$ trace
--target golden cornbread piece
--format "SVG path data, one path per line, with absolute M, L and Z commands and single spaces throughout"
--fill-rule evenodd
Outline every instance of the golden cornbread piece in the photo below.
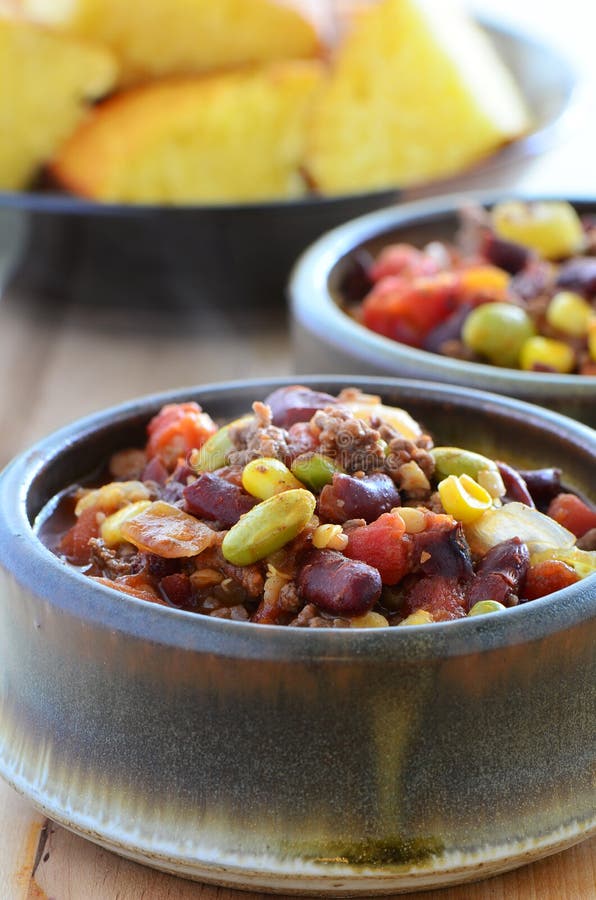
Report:
M 528 117 L 515 84 L 484 33 L 454 3 L 443 0 L 383 0 L 377 5 L 359 10 L 338 49 L 329 77 L 315 104 L 305 165 L 321 193 L 331 193 L 405 185 L 450 175 L 469 166 L 528 128 Z
M 10 17 L 0 18 L 0 165 L 0 188 L 13 189 L 25 187 L 41 165 L 52 156 L 56 148 L 75 128 L 86 115 L 87 102 L 103 95 L 111 89 L 117 77 L 117 64 L 108 51 L 53 34 L 37 26 Z
M 252 200 L 301 195 L 306 188 L 298 167 L 304 153 L 306 122 L 313 94 L 322 77 L 320 63 L 313 61 L 283 63 L 203 77 L 160 81 L 122 93 L 100 105 L 65 145 L 54 161 L 52 172 L 66 187 L 82 195 L 105 201 L 185 203 Z
M 121 63 L 123 83 L 131 84 L 163 76 L 196 74 L 212 69 L 291 58 L 308 58 L 320 54 L 320 41 L 314 22 L 290 5 L 272 0 L 19 0 L 25 14 L 69 33 L 102 43 L 112 49 Z

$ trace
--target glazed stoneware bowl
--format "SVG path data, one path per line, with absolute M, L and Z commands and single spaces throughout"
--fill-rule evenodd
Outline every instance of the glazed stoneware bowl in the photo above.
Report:
M 263 891 L 348 896 L 414 890 L 485 877 L 561 849 L 595 832 L 594 713 L 596 678 L 596 582 L 594 578 L 499 615 L 403 629 L 305 630 L 213 619 L 140 601 L 92 582 L 56 558 L 38 541 L 32 525 L 41 509 L 59 491 L 94 470 L 115 449 L 142 443 L 145 423 L 163 403 L 193 398 L 220 419 L 236 416 L 285 381 L 210 386 L 148 398 L 82 420 L 44 440 L 11 464 L 0 478 L 0 773 L 53 820 L 109 849 L 146 864 L 190 878 Z M 437 384 L 349 377 L 303 379 L 331 393 L 351 383 L 404 407 L 447 443 L 460 444 L 527 466 L 561 465 L 568 485 L 594 498 L 596 433 L 580 424 L 517 401 Z
M 546 199 L 521 196 L 512 192 L 506 196 L 482 193 L 461 194 L 392 207 L 348 222 L 319 239 L 302 256 L 294 268 L 289 284 L 295 364 L 299 372 L 350 371 L 431 379 L 499 393 L 537 403 L 578 419 L 596 428 L 596 376 L 564 375 L 508 369 L 486 364 L 462 361 L 408 346 L 376 333 L 357 322 L 347 311 L 345 287 L 354 270 L 359 253 L 376 255 L 382 247 L 391 242 L 406 242 L 421 247 L 434 239 L 452 241 L 459 226 L 458 211 L 464 203 L 476 202 L 488 207 L 501 200 L 516 196 L 522 199 Z M 596 198 L 588 200 L 572 199 L 572 203 L 581 215 L 596 215 Z

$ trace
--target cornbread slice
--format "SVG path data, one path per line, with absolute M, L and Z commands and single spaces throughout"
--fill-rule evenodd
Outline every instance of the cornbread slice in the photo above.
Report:
M 528 116 L 513 80 L 483 32 L 465 14 L 459 6 L 447 0 L 383 0 L 378 5 L 360 9 L 338 49 L 329 77 L 315 104 L 307 149 L 306 167 L 321 192 L 328 193 L 406 185 L 452 174 L 481 159 L 500 145 L 522 133 L 529 125 Z
M 212 76 L 160 81 L 122 93 L 98 106 L 78 131 L 67 141 L 55 159 L 51 171 L 69 189 L 92 198 L 107 201 L 190 203 L 212 201 L 241 201 L 301 195 L 306 189 L 298 167 L 304 153 L 306 122 L 312 96 L 322 77 L 321 64 L 315 61 L 297 61 L 228 72 Z
M 70 134 L 84 117 L 88 102 L 107 93 L 116 81 L 118 65 L 108 51 L 52 34 L 43 29 L 17 19 L 0 17 L 0 174 L 0 188 L 13 189 L 25 187 L 41 164 L 50 158 L 59 144 Z
M 19 0 L 26 15 L 80 37 L 100 42 L 112 49 L 121 63 L 123 83 L 130 85 L 162 76 L 196 74 L 212 69 L 291 58 L 309 58 L 320 54 L 320 41 L 314 21 L 292 5 L 274 0 Z

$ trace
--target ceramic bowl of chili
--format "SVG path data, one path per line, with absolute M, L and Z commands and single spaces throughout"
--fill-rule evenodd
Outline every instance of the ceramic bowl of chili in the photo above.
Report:
M 83 419 L 44 440 L 10 464 L 0 477 L 0 774 L 48 816 L 101 845 L 137 861 L 190 878 L 256 890 L 361 896 L 450 885 L 507 870 L 581 840 L 595 830 L 593 714 L 595 684 L 596 592 L 593 576 L 503 612 L 398 628 L 293 628 L 203 615 L 115 590 L 59 558 L 39 538 L 34 524 L 49 502 L 78 481 L 105 481 L 105 462 L 117 451 L 145 445 L 147 426 L 163 406 L 195 401 L 220 424 L 236 418 L 276 390 L 294 383 L 288 379 L 207 386 L 146 398 Z M 567 489 L 593 502 L 596 433 L 577 422 L 520 401 L 445 385 L 387 378 L 317 377 L 302 379 L 306 388 L 335 395 L 350 384 L 408 412 L 445 445 L 464 447 L 525 469 L 561 467 Z
M 297 371 L 353 371 L 432 379 L 505 394 L 541 404 L 596 426 L 596 296 L 593 283 L 596 260 L 591 246 L 596 200 L 469 193 L 398 206 L 354 220 L 320 238 L 298 261 L 289 284 Z M 545 258 L 534 249 L 496 234 L 489 216 L 501 213 L 505 234 L 522 236 L 534 209 L 539 220 L 529 224 L 529 240 L 550 239 L 548 217 L 552 211 L 563 216 L 562 232 L 570 224 L 569 243 L 549 248 L 550 258 Z M 578 268 L 593 271 L 585 284 L 576 278 Z M 462 209 L 476 210 L 463 224 Z M 554 222 L 555 240 L 560 223 Z

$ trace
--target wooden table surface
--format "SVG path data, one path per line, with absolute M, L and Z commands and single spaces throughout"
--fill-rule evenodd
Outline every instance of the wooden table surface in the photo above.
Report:
M 83 414 L 152 391 L 229 378 L 285 374 L 293 369 L 284 300 L 253 310 L 210 308 L 196 309 L 192 304 L 148 309 L 135 307 L 89 304 L 82 298 L 64 300 L 6 293 L 0 301 L 0 467 L 35 439 Z M 6 785 L 0 781 L 0 900 L 113 900 L 192 898 L 203 900 L 239 900 L 261 896 L 194 884 L 127 862 L 49 822 Z M 447 900 L 588 900 L 596 899 L 596 837 L 539 862 L 482 883 L 425 894 L 428 898 Z M 513 181 L 529 188 L 596 194 L 596 134 L 588 129 L 571 136 L 545 157 L 527 163 Z M 558 5 L 528 1 L 522 10 L 517 0 L 487 0 L 479 5 L 533 21 L 539 9 L 542 31 Z M 574 51 L 582 46 L 591 57 L 590 37 L 576 22 L 583 0 L 568 0 L 564 21 L 557 15 L 553 33 L 574 27 Z M 0 213 L 0 280 L 12 247 L 19 243 L 19 220 Z M 511 174 L 495 172 L 482 186 L 512 186 Z

